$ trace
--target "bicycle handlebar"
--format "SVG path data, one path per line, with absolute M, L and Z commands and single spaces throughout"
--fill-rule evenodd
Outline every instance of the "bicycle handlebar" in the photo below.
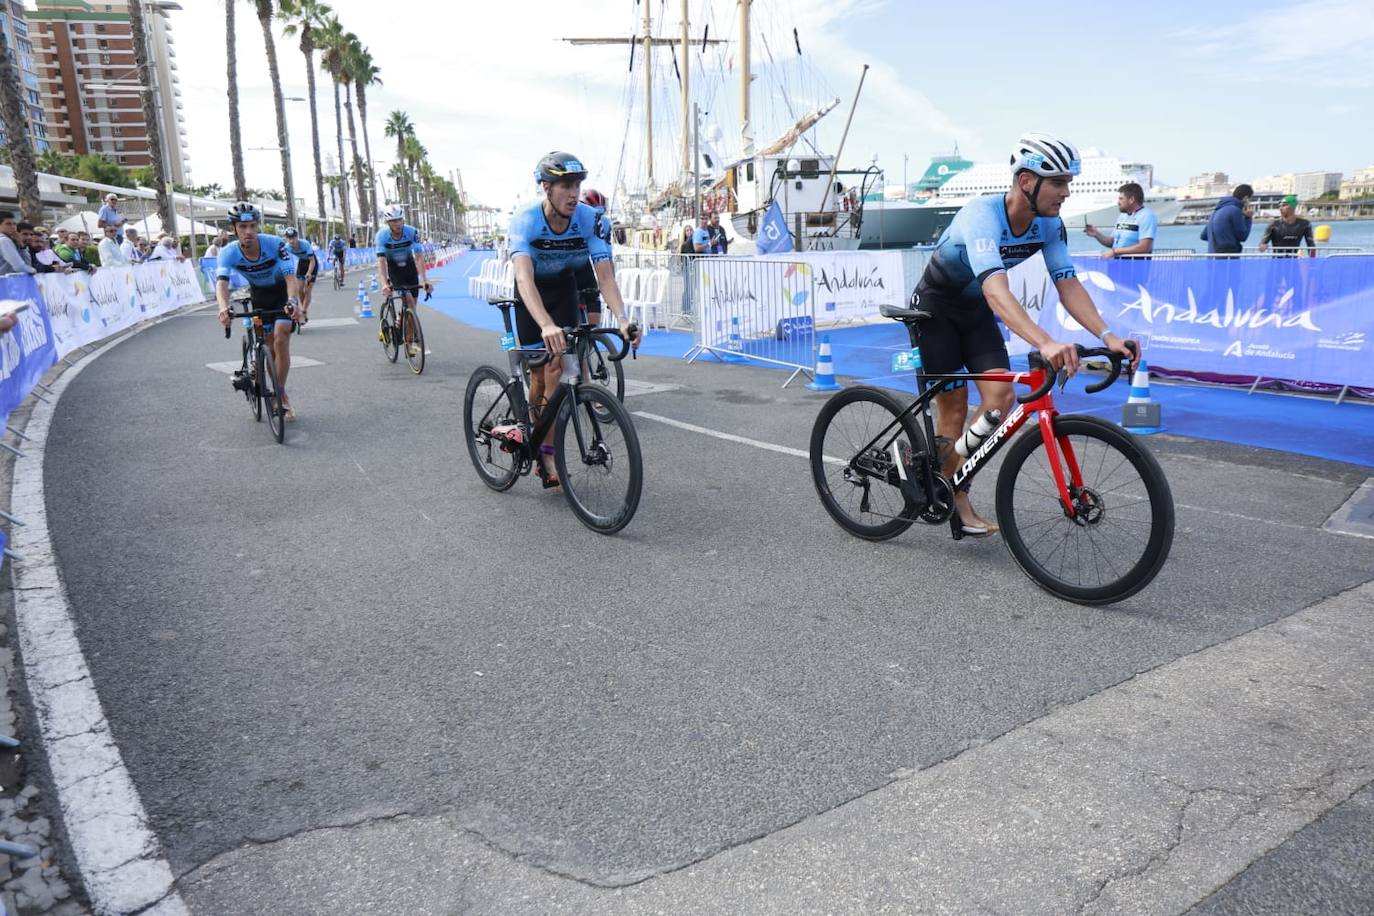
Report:
M 616 340 L 619 346 L 615 353 L 608 354 L 608 358 L 614 361 L 623 360 L 630 351 L 630 346 L 628 341 L 619 329 L 611 328 L 583 328 L 562 327 L 564 334 L 570 341 L 580 334 L 590 337 L 602 337 Z
M 1075 347 L 1080 359 L 1099 357 L 1109 359 L 1112 368 L 1106 378 L 1085 388 L 1085 393 L 1096 393 L 1105 389 L 1114 383 L 1120 376 L 1124 357 L 1116 351 L 1104 347 L 1088 348 L 1076 344 Z M 1061 389 L 1067 378 L 1062 371 L 1055 373 L 1049 363 L 1036 351 L 1031 351 L 1028 357 L 1028 362 L 1031 369 L 1037 369 L 1045 371 L 1045 379 L 1038 389 L 1016 399 L 1020 403 L 1025 404 L 1043 397 L 1052 387 L 1060 376 L 1064 376 L 1060 383 Z M 1139 350 L 1135 341 L 1127 340 L 1126 345 L 1132 352 L 1135 360 L 1139 358 Z
M 292 317 L 288 309 L 262 309 L 246 308 L 241 312 L 234 311 L 231 304 L 230 314 L 230 324 L 224 328 L 226 340 L 232 336 L 232 324 L 235 319 L 262 317 L 270 315 L 280 315 L 288 317 Z M 241 304 L 245 305 L 251 300 L 245 299 L 234 299 L 232 304 Z

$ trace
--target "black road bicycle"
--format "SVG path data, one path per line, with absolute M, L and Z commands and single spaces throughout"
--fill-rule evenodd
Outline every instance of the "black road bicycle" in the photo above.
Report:
M 393 287 L 391 295 L 387 298 L 381 309 L 381 327 L 379 337 L 387 357 L 393 363 L 397 361 L 400 352 L 404 349 L 409 366 L 416 375 L 422 373 L 425 365 L 425 349 L 423 332 L 417 311 L 405 301 L 404 293 L 408 291 L 415 295 L 419 288 L 408 289 Z M 424 300 L 428 301 L 432 294 L 432 289 L 426 288 Z M 397 315 L 398 301 L 400 310 L 399 320 Z
M 954 506 L 954 493 L 1008 443 L 1012 444 L 997 476 L 996 515 L 1011 556 L 1038 585 L 1058 597 L 1084 604 L 1106 604 L 1126 599 L 1149 584 L 1165 562 L 1171 545 L 1175 519 L 1171 489 L 1157 460 L 1121 427 L 1088 415 L 1059 415 L 1050 396 L 1057 375 L 1037 352 L 1030 353 L 1030 372 L 993 371 L 980 373 L 926 374 L 915 359 L 917 400 L 905 406 L 889 391 L 865 386 L 848 387 L 827 400 L 815 422 L 809 447 L 813 479 L 823 505 L 836 522 L 857 537 L 878 541 L 896 536 L 918 520 L 931 524 L 949 523 L 955 540 L 965 536 Z M 957 384 L 981 379 L 1027 385 L 1032 388 L 952 475 L 946 479 L 929 409 L 932 398 Z M 1079 357 L 1104 358 L 1111 363 L 1109 377 L 1085 388 L 1090 394 L 1108 388 L 1120 375 L 1123 357 L 1112 350 L 1078 347 Z M 912 325 L 930 317 L 925 310 L 881 306 L 881 314 Z M 1012 442 L 1013 436 L 1037 412 L 1036 426 Z
M 617 364 L 631 349 L 619 330 L 589 327 L 563 328 L 570 347 L 563 355 L 562 381 L 549 395 L 535 423 L 531 424 L 526 369 L 542 366 L 549 359 L 548 351 L 519 349 L 511 320 L 515 300 L 491 299 L 491 304 L 501 309 L 505 330 L 501 346 L 508 352 L 509 368 L 504 371 L 486 364 L 477 368 L 469 379 L 464 400 L 464 434 L 471 459 L 484 484 L 497 491 L 507 491 L 519 477 L 541 467 L 541 446 L 551 428 L 553 432 L 553 457 L 559 486 L 577 517 L 592 530 L 609 535 L 622 529 L 633 519 L 641 495 L 643 468 L 639 443 L 630 415 L 618 400 L 599 385 L 584 381 L 580 366 L 591 357 L 596 342 L 615 343 L 615 351 L 607 350 L 607 359 Z
M 261 310 L 252 308 L 250 298 L 234 298 L 231 307 L 231 319 L 246 319 L 242 345 L 242 366 L 233 372 L 231 382 L 234 389 L 243 393 L 256 420 L 260 421 L 266 413 L 270 430 L 278 443 L 285 443 L 285 408 L 281 403 L 279 377 L 272 350 L 267 344 L 263 326 L 264 320 L 273 321 L 290 315 L 284 310 Z M 225 339 L 232 337 L 232 325 L 225 328 Z M 233 311 L 233 305 L 242 306 L 240 311 Z
M 345 284 L 344 265 L 342 258 L 333 258 L 333 289 L 338 290 L 343 289 Z

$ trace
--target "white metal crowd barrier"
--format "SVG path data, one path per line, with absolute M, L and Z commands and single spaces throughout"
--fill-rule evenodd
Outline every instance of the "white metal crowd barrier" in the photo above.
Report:
M 514 295 L 514 275 L 512 262 L 493 257 L 483 262 L 479 275 L 469 278 L 469 295 L 475 298 L 489 298 L 499 296 L 509 298 Z
M 692 259 L 693 347 L 686 353 L 689 363 L 707 354 L 726 362 L 754 362 L 794 369 L 782 386 L 785 388 L 799 375 L 812 377 L 817 349 L 816 324 L 816 291 L 813 273 L 800 262 L 714 256 Z

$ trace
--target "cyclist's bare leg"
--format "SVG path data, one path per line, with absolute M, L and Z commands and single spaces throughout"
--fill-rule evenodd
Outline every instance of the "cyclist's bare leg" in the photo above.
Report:
M 303 281 L 298 284 L 299 288 L 298 300 L 303 316 L 308 316 L 308 312 L 312 299 L 314 284 L 308 281 Z
M 966 386 L 950 391 L 944 392 L 936 397 L 936 431 L 938 436 L 953 442 L 962 436 L 967 426 L 968 414 L 968 396 Z M 997 531 L 998 526 L 980 516 L 972 504 L 967 491 L 960 490 L 955 492 L 955 506 L 960 518 L 967 527 L 985 529 L 989 533 Z M 978 381 L 980 397 L 984 402 L 976 413 L 980 414 L 991 407 L 997 407 L 1005 412 L 997 392 L 989 392 L 985 385 L 1005 389 L 1008 401 L 1012 390 L 1006 383 L 987 383 Z M 949 478 L 965 461 L 951 448 L 945 458 L 941 472 Z
M 402 291 L 403 299 L 403 308 L 415 312 L 416 308 L 416 297 L 413 291 L 409 290 Z M 403 330 L 409 330 L 403 319 L 404 311 L 397 317 Z M 404 341 L 408 349 L 413 344 L 413 334 L 409 334 Z M 409 349 L 406 354 L 409 355 Z
M 539 403 L 541 410 L 547 408 L 547 399 L 557 388 L 561 382 L 562 364 L 561 358 L 554 358 L 544 366 L 533 371 L 531 383 L 532 403 Z M 552 449 L 554 440 L 554 429 L 552 423 L 541 444 L 541 453 L 540 458 L 547 474 L 551 478 L 556 478 L 556 470 L 554 456 L 543 449 L 544 445 Z M 540 394 L 540 400 L 536 402 L 533 396 L 536 385 L 536 376 Z

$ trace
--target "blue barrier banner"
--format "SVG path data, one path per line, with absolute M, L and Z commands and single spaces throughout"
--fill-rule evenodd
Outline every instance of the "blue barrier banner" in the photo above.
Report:
M 1374 255 L 1299 258 L 1112 260 L 1075 256 L 1074 261 L 1081 281 L 1114 333 L 1139 339 L 1150 364 L 1181 370 L 1370 387 L 1374 381 Z M 1026 275 L 1032 289 L 1012 288 L 1038 316 L 1039 324 L 1057 339 L 1095 345 L 1095 340 L 1064 310 L 1052 285 Z
M 26 398 L 43 375 L 57 361 L 51 326 L 47 312 L 42 303 L 35 278 L 31 275 L 0 276 L 0 310 L 17 302 L 27 303 L 28 307 L 18 313 L 18 322 L 12 330 L 0 337 L 0 416 L 6 417 Z

